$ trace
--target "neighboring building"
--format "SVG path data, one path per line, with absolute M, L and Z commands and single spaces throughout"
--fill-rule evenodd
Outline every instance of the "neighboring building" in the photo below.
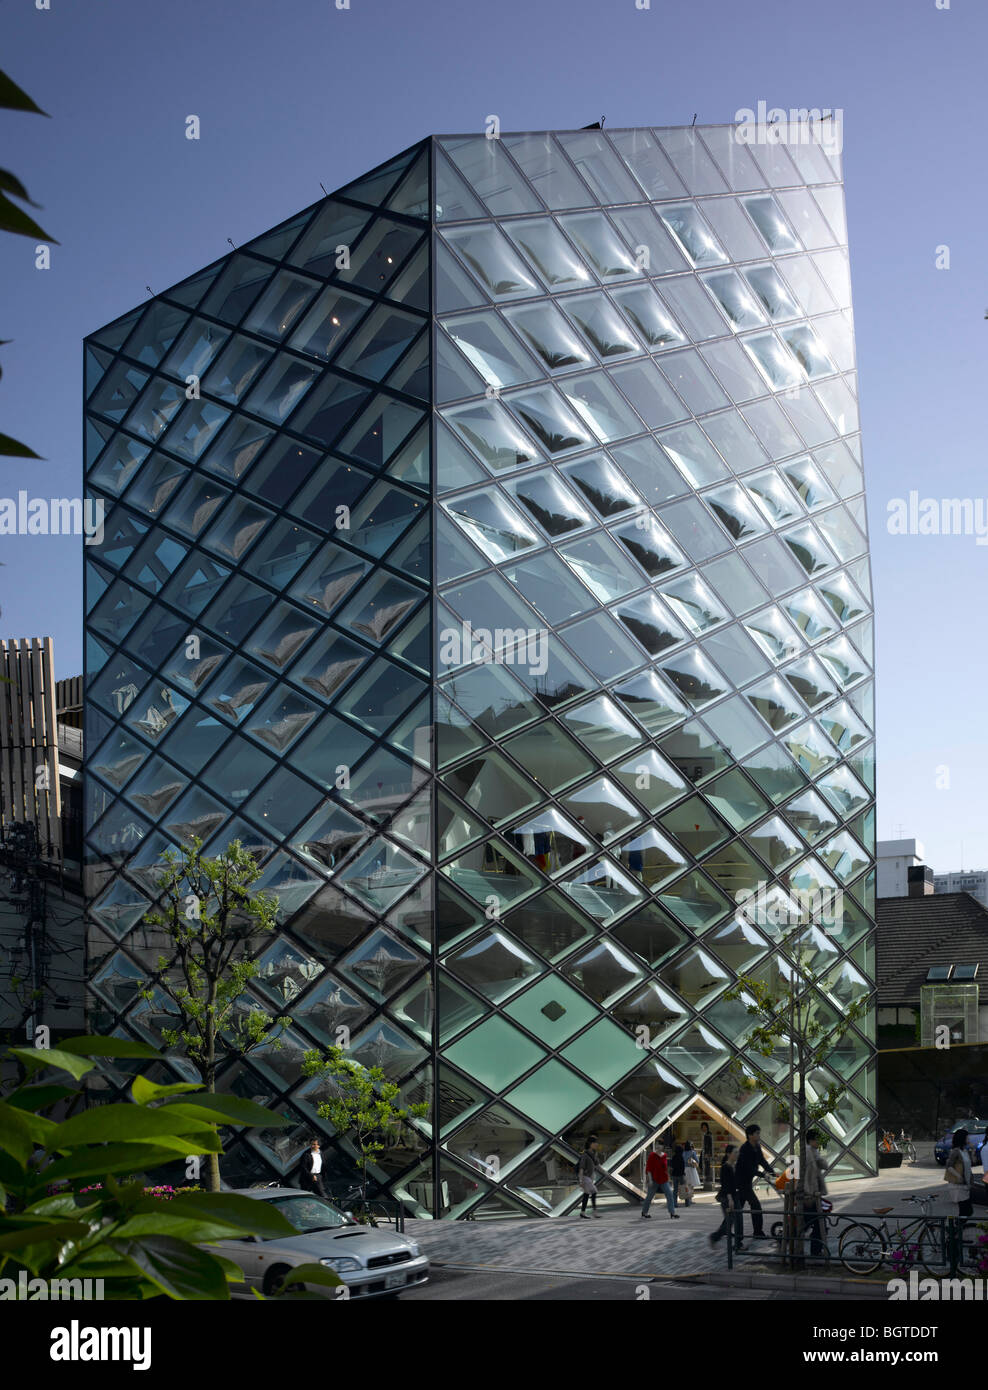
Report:
M 934 891 L 938 894 L 968 893 L 988 908 L 988 871 L 962 871 L 933 875 Z
M 933 1047 L 937 1041 L 937 1027 L 947 1025 L 950 1045 L 988 1043 L 988 909 L 969 894 L 961 892 L 922 897 L 879 898 L 877 905 L 877 1020 L 879 1045 Z
M 300 1080 L 301 1053 L 346 1037 L 356 1059 L 379 1064 L 430 1117 L 372 1171 L 421 1215 L 553 1214 L 574 1205 L 573 1160 L 590 1131 L 601 1137 L 611 1201 L 640 1192 L 641 1155 L 656 1133 L 692 1129 L 706 1113 L 719 1135 L 757 1119 L 770 1145 L 784 1149 L 789 1135 L 759 1085 L 761 1058 L 744 1054 L 748 1087 L 730 1069 L 751 1018 L 725 991 L 746 971 L 777 987 L 786 972 L 777 924 L 734 920 L 737 893 L 844 890 L 843 914 L 832 928 L 809 927 L 825 1027 L 872 990 L 874 880 L 872 608 L 842 187 L 836 160 L 817 142 L 741 146 L 732 127 L 431 137 L 86 339 L 87 488 L 108 506 L 103 544 L 86 548 L 87 833 L 92 1026 L 159 1042 L 169 1001 L 138 994 L 159 950 L 141 926 L 163 850 L 196 833 L 213 853 L 239 837 L 264 865 L 260 886 L 280 895 L 279 934 L 261 953 L 256 1000 L 292 1002 L 284 1044 L 229 1065 L 220 1082 L 289 1114 L 291 1130 L 237 1136 L 223 1164 L 228 1181 L 246 1183 L 292 1174 L 315 1118 L 318 1085 Z M 839 1043 L 809 1086 L 842 1085 L 829 1159 L 836 1178 L 874 1171 L 874 1048 L 871 1016 Z M 353 1172 L 348 1144 L 326 1142 L 330 1179 Z
M 79 1033 L 83 1028 L 83 912 L 81 890 L 82 830 L 82 677 L 55 681 L 51 638 L 0 640 L 0 976 L 0 1030 L 21 1043 L 32 1038 L 34 1027 L 43 1022 L 56 1032 Z M 36 989 L 41 995 L 34 1004 L 28 1003 Z
M 877 842 L 877 897 L 882 898 L 896 898 L 906 896 L 922 896 L 933 891 L 933 872 L 924 865 L 925 853 L 922 844 L 913 838 Z

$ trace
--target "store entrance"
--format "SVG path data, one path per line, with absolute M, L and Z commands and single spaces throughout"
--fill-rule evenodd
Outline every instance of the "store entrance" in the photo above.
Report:
M 690 1143 L 697 1152 L 702 1186 L 709 1191 L 716 1186 L 717 1177 L 727 1143 L 736 1144 L 744 1140 L 744 1130 L 704 1097 L 698 1093 L 689 1104 L 674 1117 L 658 1137 L 667 1154 L 673 1154 L 676 1146 Z

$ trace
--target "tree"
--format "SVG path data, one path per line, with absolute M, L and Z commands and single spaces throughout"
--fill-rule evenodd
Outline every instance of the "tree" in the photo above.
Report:
M 358 1151 L 357 1166 L 361 1172 L 361 1196 L 366 1207 L 368 1163 L 386 1149 L 388 1142 L 400 1136 L 403 1127 L 411 1117 L 420 1118 L 428 1113 L 428 1103 L 422 1102 L 403 1108 L 395 1105 L 400 1088 L 388 1080 L 383 1070 L 376 1066 L 367 1068 L 346 1054 L 342 1047 L 330 1047 L 322 1057 L 315 1049 L 306 1052 L 303 1061 L 303 1076 L 328 1078 L 332 1093 L 316 1107 L 318 1115 L 330 1122 L 338 1134 L 349 1136 Z
M 21 1079 L 7 1086 L 0 1102 L 0 1283 L 4 1297 L 30 1297 L 41 1292 L 29 1282 L 101 1280 L 105 1299 L 137 1300 L 165 1296 L 175 1299 L 230 1299 L 230 1284 L 244 1282 L 240 1267 L 202 1246 L 218 1240 L 293 1236 L 296 1229 L 270 1204 L 234 1194 L 189 1192 L 166 1202 L 146 1192 L 141 1173 L 195 1150 L 219 1151 L 218 1125 L 229 1122 L 282 1128 L 290 1122 L 247 1099 L 199 1096 L 196 1084 L 155 1085 L 138 1075 L 131 1084 L 131 1102 L 106 1104 L 73 1114 L 83 1099 L 82 1080 L 106 1058 L 160 1059 L 160 1053 L 144 1044 L 119 1038 L 75 1037 L 62 1041 L 57 1049 L 10 1048 L 5 1055 L 18 1063 Z M 339 1276 L 317 1264 L 294 1268 L 289 1282 L 339 1285 Z M 84 1284 L 75 1291 L 62 1282 L 61 1296 L 84 1296 Z
M 0 169 L 0 231 L 27 236 L 42 241 L 54 242 L 24 210 L 11 201 L 11 197 L 36 208 L 24 186 L 14 174 L 5 169 Z M 4 73 L 0 71 L 0 108 L 25 113 L 47 115 L 25 92 Z M 39 458 L 37 454 L 27 446 L 0 432 L 0 455 L 27 458 Z
M 183 846 L 180 856 L 169 850 L 163 854 L 164 867 L 158 874 L 159 905 L 144 915 L 143 923 L 162 932 L 171 944 L 172 954 L 159 956 L 157 972 L 144 985 L 142 996 L 151 1001 L 156 985 L 166 990 L 177 1011 L 177 1027 L 161 1029 L 166 1046 L 182 1045 L 189 1060 L 198 1072 L 207 1093 L 214 1096 L 217 1071 L 226 1053 L 242 1056 L 271 1039 L 277 1027 L 287 1026 L 292 1019 L 253 1007 L 235 1014 L 248 982 L 259 972 L 257 962 L 251 958 L 262 937 L 276 925 L 277 899 L 250 890 L 261 872 L 253 856 L 236 840 L 217 858 L 202 857 L 200 841 L 194 837 L 190 846 Z M 218 1153 L 208 1153 L 208 1186 L 213 1193 L 221 1190 Z
M 780 1046 L 788 1049 L 788 1064 L 779 1083 L 761 1075 L 756 1083 L 746 1076 L 741 1056 L 735 1056 L 729 1068 L 746 1090 L 758 1087 L 775 1106 L 781 1121 L 789 1126 L 792 1144 L 789 1171 L 794 1180 L 787 1183 L 784 1196 L 786 1257 L 795 1260 L 797 1235 L 803 1228 L 806 1133 L 835 1112 L 845 1088 L 838 1082 L 831 1083 L 812 1100 L 807 1093 L 807 1077 L 826 1060 L 856 1020 L 867 1012 L 869 996 L 849 1004 L 833 1027 L 821 1020 L 816 987 L 825 986 L 832 964 L 818 973 L 810 964 L 818 949 L 811 935 L 820 925 L 803 921 L 778 940 L 774 961 L 782 983 L 776 988 L 753 976 L 742 976 L 724 996 L 725 1000 L 742 1000 L 755 1022 L 741 1044 L 742 1051 L 769 1058 L 777 1056 Z

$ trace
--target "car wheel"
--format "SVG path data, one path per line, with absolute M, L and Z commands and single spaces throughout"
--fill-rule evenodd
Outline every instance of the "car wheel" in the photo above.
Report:
M 285 1277 L 290 1271 L 290 1266 L 276 1265 L 268 1270 L 263 1280 L 263 1292 L 265 1296 L 270 1297 L 276 1296 L 281 1290 Z

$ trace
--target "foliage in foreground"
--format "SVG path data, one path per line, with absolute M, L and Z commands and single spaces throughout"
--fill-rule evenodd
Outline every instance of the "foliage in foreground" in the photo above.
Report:
M 8 1048 L 6 1056 L 19 1064 L 23 1077 L 0 1101 L 0 1279 L 17 1279 L 22 1270 L 32 1279 L 102 1279 L 105 1299 L 138 1300 L 159 1297 L 199 1300 L 230 1299 L 230 1285 L 244 1282 L 239 1267 L 201 1245 L 223 1239 L 296 1235 L 291 1223 L 268 1203 L 231 1193 L 188 1191 L 166 1202 L 132 1177 L 182 1157 L 219 1151 L 218 1124 L 286 1126 L 286 1119 L 246 1099 L 202 1094 L 194 1084 L 156 1085 L 137 1075 L 131 1086 L 132 1102 L 112 1103 L 78 1111 L 84 1077 L 100 1069 L 97 1058 L 159 1059 L 157 1051 L 143 1044 L 115 1038 L 79 1037 L 62 1041 L 57 1049 Z M 293 1270 L 287 1283 L 340 1284 L 338 1276 L 323 1266 L 309 1265 Z M 48 1113 L 57 1107 L 69 1117 L 57 1121 Z

